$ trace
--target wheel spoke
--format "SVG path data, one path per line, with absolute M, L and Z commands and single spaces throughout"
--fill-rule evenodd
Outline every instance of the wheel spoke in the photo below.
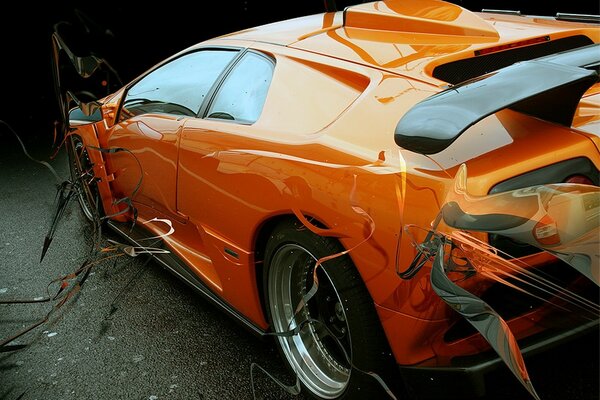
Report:
M 273 270 L 269 275 L 268 286 L 273 326 L 276 331 L 286 331 L 296 326 L 296 322 L 309 320 L 296 336 L 290 337 L 277 337 L 286 357 L 304 384 L 314 393 L 324 398 L 337 397 L 345 388 L 349 380 L 350 371 L 340 346 L 347 346 L 346 353 L 350 353 L 350 340 L 345 316 L 341 319 L 336 316 L 335 305 L 342 303 L 325 271 L 318 271 L 319 287 L 316 293 L 298 314 L 294 316 L 295 308 L 313 285 L 313 273 L 317 258 L 301 246 L 294 244 L 286 244 L 277 250 L 272 259 Z M 293 323 L 288 322 L 294 318 Z

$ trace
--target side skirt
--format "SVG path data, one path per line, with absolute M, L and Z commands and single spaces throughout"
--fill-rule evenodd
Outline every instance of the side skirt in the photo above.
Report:
M 264 337 L 266 332 L 236 310 L 206 286 L 185 264 L 179 257 L 172 253 L 166 254 L 152 254 L 153 257 L 161 266 L 169 271 L 214 305 L 224 311 L 237 322 L 256 336 Z M 137 225 L 131 231 L 129 223 L 123 223 L 110 220 L 107 224 L 114 231 L 134 246 L 142 246 L 138 241 L 139 240 L 153 235 Z

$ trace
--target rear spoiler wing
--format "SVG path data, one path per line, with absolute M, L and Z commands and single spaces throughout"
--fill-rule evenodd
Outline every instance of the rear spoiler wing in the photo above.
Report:
M 576 49 L 528 61 L 517 63 L 499 70 L 451 87 L 418 103 L 401 118 L 396 127 L 394 137 L 396 144 L 405 149 L 423 154 L 432 154 L 444 150 L 472 125 L 490 115 L 507 108 L 527 114 L 551 122 L 567 126 L 571 126 L 576 109 L 583 94 L 599 80 L 598 69 L 600 65 L 600 44 L 595 44 Z

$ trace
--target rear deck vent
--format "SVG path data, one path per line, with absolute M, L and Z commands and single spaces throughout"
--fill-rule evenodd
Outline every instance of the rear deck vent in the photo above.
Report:
M 493 53 L 455 61 L 445 64 L 437 66 L 433 72 L 433 77 L 452 84 L 456 84 L 508 66 L 521 61 L 525 61 L 592 44 L 592 40 L 586 36 L 580 35 L 569 37 L 532 45 Z

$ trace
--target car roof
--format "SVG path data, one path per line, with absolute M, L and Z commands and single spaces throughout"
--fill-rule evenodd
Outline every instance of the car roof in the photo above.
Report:
M 432 71 L 436 66 L 455 60 L 472 57 L 481 49 L 496 48 L 520 42 L 527 46 L 530 39 L 549 40 L 578 34 L 590 36 L 596 40 L 599 35 L 597 26 L 566 22 L 544 17 L 530 17 L 489 13 L 474 13 L 456 5 L 438 0 L 390 0 L 351 6 L 340 12 L 318 14 L 265 25 L 222 36 L 217 39 L 268 43 L 312 52 L 365 65 L 436 85 L 446 83 L 432 77 Z

